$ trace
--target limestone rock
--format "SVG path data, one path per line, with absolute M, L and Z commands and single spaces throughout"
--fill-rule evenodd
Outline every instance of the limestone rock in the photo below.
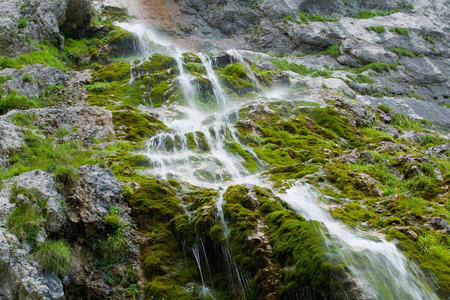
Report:
M 4 121 L 0 119 L 0 168 L 6 167 L 8 164 L 8 158 L 11 152 L 17 150 L 21 148 L 22 144 L 24 144 L 23 133 L 21 132 L 19 127 L 9 122 Z
M 36 98 L 42 96 L 46 86 L 63 85 L 69 80 L 69 76 L 61 72 L 59 69 L 38 64 L 25 67 L 21 69 L 5 69 L 0 72 L 0 76 L 6 77 L 11 76 L 12 78 L 4 83 L 2 88 L 6 91 L 10 91 L 15 90 L 23 94 L 29 98 Z

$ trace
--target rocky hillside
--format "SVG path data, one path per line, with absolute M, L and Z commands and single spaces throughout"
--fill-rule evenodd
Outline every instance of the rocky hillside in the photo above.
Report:
M 450 159 L 450 102 L 449 1 L 271 1 L 129 1 L 11 0 L 0 2 L 0 299 L 446 299 L 450 297 Z

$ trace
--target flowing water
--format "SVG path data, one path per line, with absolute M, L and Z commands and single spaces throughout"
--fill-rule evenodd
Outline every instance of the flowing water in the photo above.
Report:
M 127 30 L 139 35 L 140 44 L 137 49 L 145 61 L 152 53 L 159 52 L 171 56 L 177 61 L 178 75 L 177 79 L 187 105 L 173 105 L 180 114 L 168 114 L 160 109 L 152 111 L 167 125 L 168 130 L 157 135 L 149 140 L 144 154 L 150 159 L 152 166 L 147 172 L 153 176 L 164 179 L 173 178 L 199 186 L 223 189 L 215 206 L 227 241 L 229 233 L 227 221 L 224 216 L 222 206 L 224 202 L 223 193 L 227 186 L 234 184 L 251 183 L 263 186 L 269 185 L 261 178 L 251 174 L 242 166 L 243 158 L 226 150 L 232 142 L 237 144 L 257 159 L 253 152 L 240 142 L 234 124 L 238 116 L 239 104 L 228 99 L 213 68 L 214 60 L 203 54 L 198 54 L 205 69 L 207 79 L 211 82 L 217 106 L 215 111 L 203 112 L 196 103 L 198 92 L 194 84 L 195 77 L 185 71 L 182 51 L 146 26 L 140 25 L 118 24 Z M 366 298 L 372 299 L 438 299 L 423 280 L 424 276 L 415 265 L 407 260 L 397 249 L 395 245 L 382 239 L 374 240 L 353 231 L 331 217 L 325 208 L 321 207 L 319 201 L 320 195 L 311 186 L 300 183 L 279 196 L 301 215 L 310 220 L 315 220 L 323 224 L 326 234 L 327 243 L 330 249 L 337 249 L 341 260 L 350 269 Z M 200 240 L 191 250 L 199 269 L 202 287 L 200 296 L 214 298 L 215 293 L 212 284 L 211 274 L 204 245 Z M 248 279 L 233 261 L 228 245 L 222 248 L 225 262 L 233 280 L 232 285 L 244 295 Z M 270 94 L 259 82 L 237 50 L 227 51 L 234 59 L 244 65 L 249 78 L 255 83 L 261 93 Z

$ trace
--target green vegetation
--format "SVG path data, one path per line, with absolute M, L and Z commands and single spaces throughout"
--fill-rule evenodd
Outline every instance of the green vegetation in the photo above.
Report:
M 362 74 L 357 74 L 356 76 L 348 74 L 345 76 L 355 82 L 359 83 L 363 83 L 372 84 L 377 82 L 370 77 Z
M 36 252 L 35 257 L 41 267 L 46 271 L 55 273 L 62 276 L 69 272 L 72 266 L 73 260 L 70 248 L 64 241 L 60 240 L 61 241 L 47 241 L 38 248 L 40 249 Z
M 393 47 L 392 49 L 391 47 L 391 51 L 395 53 L 399 56 L 405 56 L 413 58 L 417 57 L 416 56 L 414 53 L 407 49 L 399 48 L 397 48 Z
M 378 63 L 374 62 L 376 63 L 371 63 L 357 70 L 357 71 L 362 72 L 369 70 L 373 70 L 380 73 L 384 72 L 397 71 L 398 71 L 398 67 L 397 64 L 382 63 Z
M 399 35 L 403 35 L 409 38 L 410 36 L 409 32 L 406 28 L 396 27 L 392 27 L 394 28 L 390 28 L 389 31 L 395 33 Z
M 385 112 L 386 113 L 390 113 L 392 110 L 392 108 L 386 105 L 379 105 L 377 108 Z
M 386 30 L 384 26 L 369 26 L 371 27 L 366 27 L 364 28 L 368 31 L 372 31 L 380 34 L 385 32 Z
M 322 70 L 324 71 L 309 68 L 303 65 L 299 65 L 294 63 L 290 63 L 286 61 L 275 60 L 271 62 L 274 63 L 277 67 L 279 69 L 283 71 L 292 71 L 299 74 L 300 75 L 305 76 L 309 75 L 313 77 L 317 77 L 321 76 L 324 77 L 329 78 L 333 75 L 331 71 Z M 330 53 L 336 53 L 336 48 L 332 48 L 332 52 L 331 50 Z
M 397 12 L 399 12 L 399 10 L 383 11 L 368 11 L 360 10 L 362 11 L 358 11 L 358 18 L 361 19 L 368 19 L 380 16 L 388 16 Z
M 22 29 L 26 27 L 27 27 L 28 23 L 28 20 L 26 18 L 22 18 L 20 19 L 19 19 L 17 23 L 17 27 L 20 29 Z
M 63 162 L 76 168 L 85 164 L 93 164 L 101 162 L 96 158 L 92 157 L 93 151 L 83 146 L 81 141 L 75 140 L 67 141 L 60 143 L 54 143 L 54 138 L 46 138 L 40 135 L 35 134 L 30 131 L 26 131 L 24 138 L 26 144 L 20 152 L 13 153 L 10 158 L 10 166 L 8 170 L 0 174 L 0 179 L 9 178 L 32 170 L 39 169 L 50 172 L 54 172 Z
M 424 39 L 431 44 L 435 45 L 433 44 L 435 44 L 435 39 L 428 35 L 422 35 L 423 40 Z
M 317 15 L 311 15 L 305 12 L 301 12 L 303 11 L 299 12 L 299 17 L 302 23 L 308 24 L 310 22 L 336 22 L 340 20 L 337 18 L 328 18 L 323 16 Z
M 25 54 L 19 56 L 14 58 L 4 57 L 0 56 L 0 69 L 5 68 L 21 68 L 21 67 L 33 64 L 41 64 L 49 66 L 58 68 L 63 71 L 67 71 L 68 69 L 65 63 L 60 59 L 59 50 L 53 46 L 49 44 L 43 44 L 35 45 L 39 50 Z

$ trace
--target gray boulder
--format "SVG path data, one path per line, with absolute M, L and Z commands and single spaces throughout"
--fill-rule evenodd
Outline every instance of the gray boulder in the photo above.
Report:
M 6 77 L 11 76 L 12 78 L 4 83 L 2 89 L 6 91 L 11 91 L 15 90 L 23 94 L 29 98 L 34 98 L 41 97 L 47 86 L 64 85 L 69 80 L 69 76 L 56 68 L 38 64 L 27 66 L 21 69 L 5 69 L 0 72 L 0 76 Z
M 11 152 L 15 151 L 21 148 L 21 147 L 24 142 L 23 137 L 23 133 L 21 132 L 19 127 L 9 122 L 3 121 L 5 120 L 0 120 L 0 168 L 6 167 L 8 164 L 8 158 Z

